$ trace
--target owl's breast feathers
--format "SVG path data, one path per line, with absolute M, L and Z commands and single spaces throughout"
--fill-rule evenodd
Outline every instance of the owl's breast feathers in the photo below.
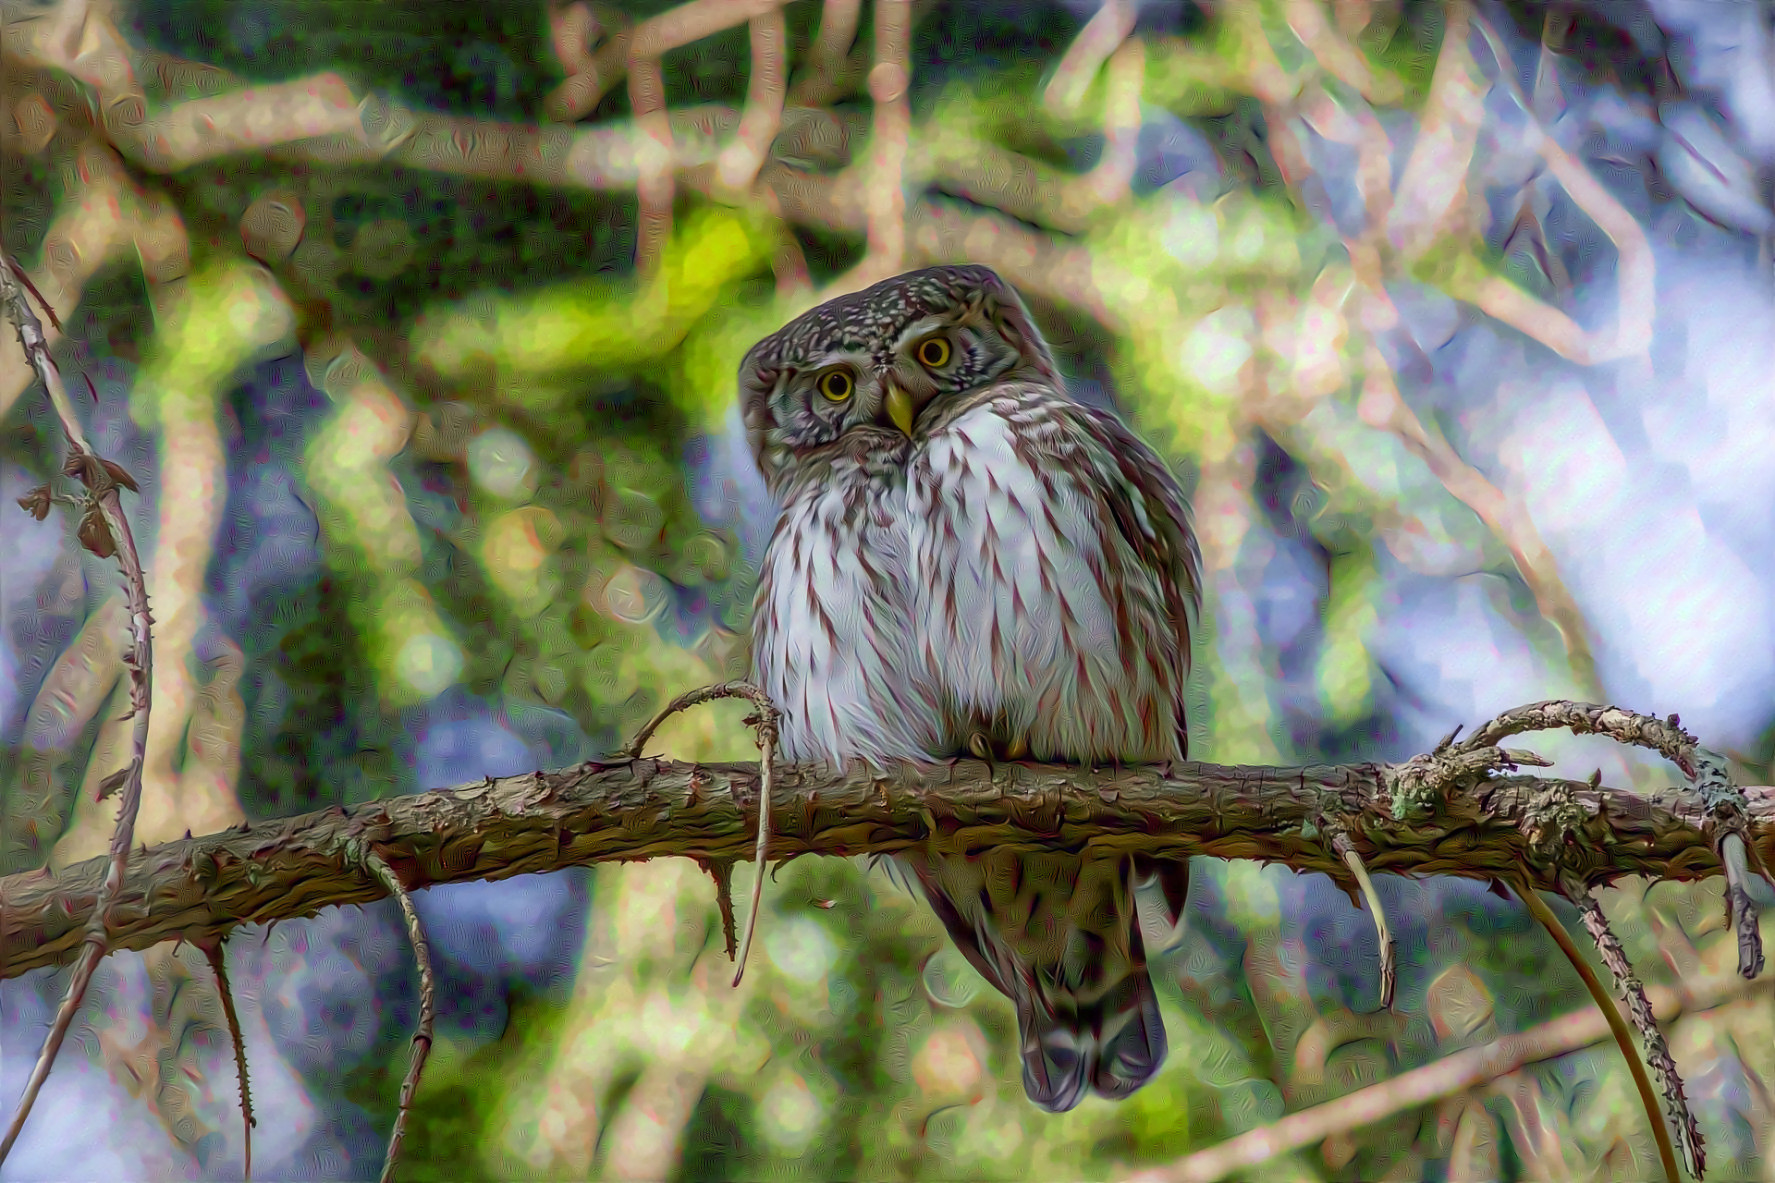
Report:
M 1199 558 L 1184 499 L 1162 461 L 1112 416 L 1078 404 L 1049 388 L 1021 384 L 997 389 L 953 409 L 931 425 L 910 466 L 907 503 L 913 595 L 914 657 L 930 668 L 949 750 L 960 750 L 970 729 L 986 728 L 994 739 L 1026 744 L 1033 758 L 1083 762 L 1148 762 L 1182 758 L 1187 746 L 1183 709 L 1199 583 Z
M 843 763 L 857 758 L 878 766 L 900 759 L 931 760 L 935 713 L 925 682 L 912 667 L 907 623 L 911 610 L 903 525 L 905 494 L 903 483 L 873 478 L 861 465 L 834 467 L 823 480 L 802 482 L 788 494 L 767 547 L 754 604 L 753 678 L 781 709 L 780 751 L 785 761 Z

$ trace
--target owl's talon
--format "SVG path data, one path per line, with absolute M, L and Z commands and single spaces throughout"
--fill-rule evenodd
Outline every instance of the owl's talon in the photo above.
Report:
M 987 738 L 983 733 L 976 731 L 969 736 L 968 743 L 968 749 L 975 758 L 990 764 L 992 760 L 992 754 L 990 744 Z

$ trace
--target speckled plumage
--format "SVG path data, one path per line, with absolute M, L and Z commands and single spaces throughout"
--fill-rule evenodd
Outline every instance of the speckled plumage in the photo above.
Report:
M 1185 756 L 1184 692 L 1199 583 L 1197 552 L 1184 498 L 1162 461 L 1114 417 L 1070 399 L 1043 340 L 1014 292 L 985 267 L 938 267 L 901 276 L 818 307 L 755 346 L 741 367 L 742 410 L 755 456 L 781 511 L 765 560 L 754 614 L 754 677 L 784 710 L 780 750 L 788 761 L 930 761 L 966 754 L 1090 763 L 1171 761 Z M 1015 857 L 991 851 L 972 856 L 910 852 L 899 859 L 970 962 L 1017 1005 L 1027 1093 L 1046 1109 L 1071 1109 L 1089 1089 L 1116 1098 L 1138 1089 L 1162 1063 L 1167 1048 L 1145 962 L 1140 901 L 1159 907 L 1168 928 L 1181 910 L 1188 869 L 1084 852 Z

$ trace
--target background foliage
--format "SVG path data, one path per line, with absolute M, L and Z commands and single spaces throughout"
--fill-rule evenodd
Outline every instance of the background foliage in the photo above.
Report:
M 767 73 L 772 6 L 201 0 L 5 6 L 4 243 L 61 313 L 60 364 L 91 383 L 91 437 L 143 485 L 131 501 L 158 622 L 142 841 L 601 756 L 675 692 L 744 670 L 751 581 L 771 513 L 736 424 L 732 374 L 745 347 L 821 297 L 930 260 L 991 263 L 1023 290 L 1081 397 L 1119 406 L 1192 487 L 1209 579 L 1192 751 L 1221 763 L 1401 759 L 1507 705 L 1563 695 L 1681 716 L 1751 781 L 1768 780 L 1775 629 L 1775 331 L 1768 180 L 1775 165 L 1775 43 L 1764 3 L 1278 0 L 783 5 L 789 104 L 763 161 L 723 163 Z M 1188 932 L 1157 969 L 1174 1054 L 1163 1076 L 1128 1102 L 1045 1116 L 1021 1095 L 1010 1010 L 949 947 L 924 909 L 863 864 L 803 859 L 771 885 L 753 969 L 731 990 L 708 878 L 673 861 L 431 891 L 418 898 L 444 977 L 442 1029 L 405 1157 L 408 1178 L 1106 1178 L 1157 1163 L 1587 1004 L 1580 985 L 1520 907 L 1466 883 L 1382 880 L 1402 955 L 1397 1008 L 1378 1015 L 1371 925 L 1330 882 L 1246 864 L 1196 866 Z M 254 1072 L 261 1176 L 361 1178 L 378 1169 L 414 1014 L 415 976 L 391 905 L 238 933 L 228 950 Z M 112 570 L 79 550 L 61 508 L 44 524 L 0 515 L 0 872 L 79 860 L 102 850 L 114 813 L 92 791 L 123 759 L 121 611 Z M 112 956 L 5 1177 L 228 1178 L 240 1170 L 233 1066 L 202 957 L 168 949 Z M 1266 1179 L 1647 1177 L 1657 1161 L 1618 1054 L 1605 1043 L 1531 1066 L 1267 1164 Z M 1767 991 L 1725 990 L 1733 955 L 1715 885 L 1611 891 L 1606 904 L 1648 980 L 1720 1003 L 1677 1023 L 1672 1039 L 1722 1179 L 1765 1179 L 1775 1027 Z M 57 470 L 56 426 L 10 340 L 0 346 L 0 490 L 13 500 Z M 0 1093 L 17 1095 L 60 981 L 43 973 L 0 985 Z M 667 157 L 645 91 L 622 81 L 622 41 L 679 13 L 719 26 L 661 57 Z M 657 747 L 681 758 L 748 758 L 742 709 L 716 706 L 670 725 Z M 1657 785 L 1668 774 L 1576 740 L 1548 752 L 1623 784 Z M 906 123 L 880 69 L 904 60 Z

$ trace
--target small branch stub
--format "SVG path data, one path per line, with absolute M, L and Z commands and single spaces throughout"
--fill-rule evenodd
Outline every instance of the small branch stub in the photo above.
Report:
M 1366 866 L 1344 830 L 1340 827 L 1332 829 L 1332 846 L 1356 880 L 1375 925 L 1379 946 L 1380 972 L 1380 1004 L 1383 1009 L 1392 1009 L 1396 980 L 1396 944 L 1375 886 Z
M 698 859 L 698 863 L 710 876 L 715 885 L 717 906 L 722 924 L 726 952 L 731 962 L 737 962 L 737 930 L 732 895 L 732 873 L 733 863 L 729 860 Z
M 1737 939 L 1740 976 L 1751 980 L 1760 975 L 1764 967 L 1764 955 L 1761 941 L 1759 912 L 1748 892 L 1749 872 L 1745 845 L 1742 833 L 1731 829 L 1721 838 L 1719 851 L 1726 878 L 1725 898 L 1730 922 Z

